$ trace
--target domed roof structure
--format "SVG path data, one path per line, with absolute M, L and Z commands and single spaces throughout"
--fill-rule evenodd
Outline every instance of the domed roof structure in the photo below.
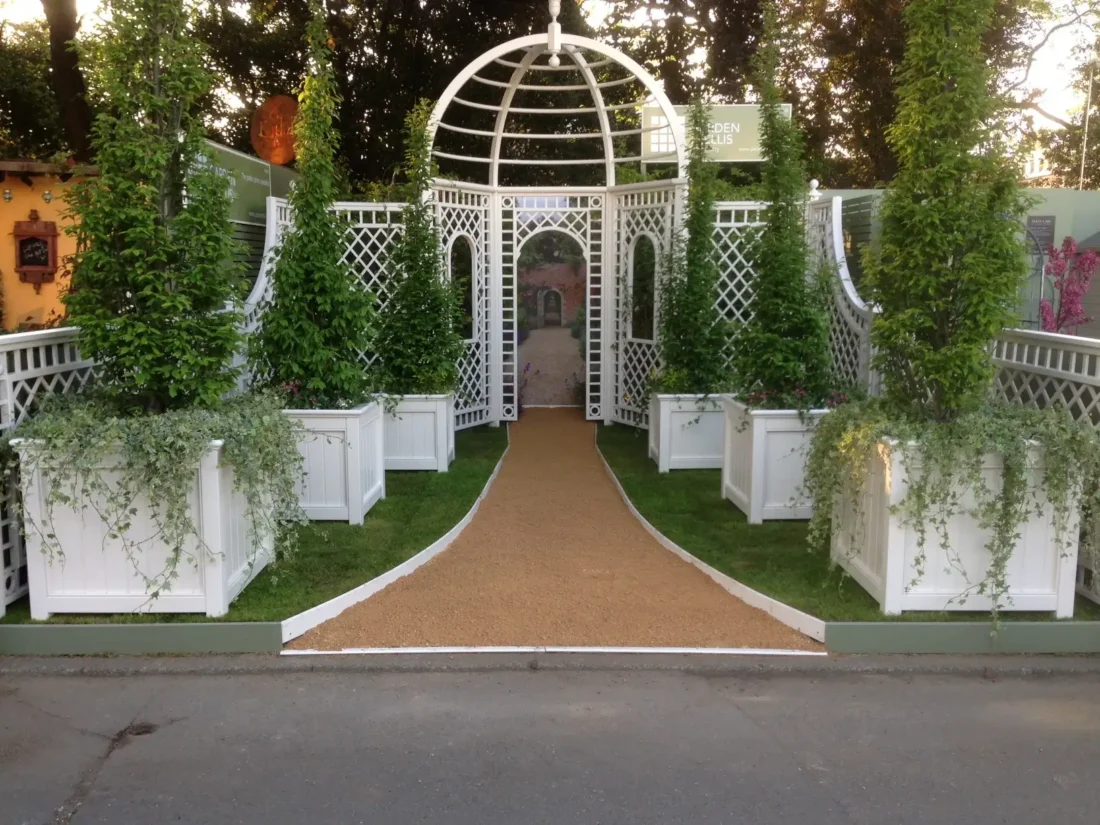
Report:
M 487 52 L 464 69 L 444 92 L 432 116 L 433 155 L 447 177 L 498 187 L 513 182 L 509 172 L 527 167 L 526 182 L 560 166 L 570 169 L 569 181 L 611 186 L 617 184 L 617 165 L 642 161 L 641 143 L 651 132 L 658 132 L 657 153 L 648 152 L 645 161 L 675 163 L 681 178 L 686 170 L 684 128 L 660 85 L 643 67 L 615 48 L 585 37 L 563 34 L 557 19 L 561 0 L 550 0 L 551 23 L 547 32 L 512 40 Z M 660 106 L 663 116 L 647 128 L 641 121 L 640 108 L 648 103 Z

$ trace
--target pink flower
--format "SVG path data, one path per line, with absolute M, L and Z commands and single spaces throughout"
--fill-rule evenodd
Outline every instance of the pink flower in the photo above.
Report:
M 1100 257 L 1092 249 L 1080 254 L 1076 241 L 1068 236 L 1064 239 L 1061 249 L 1050 248 L 1050 260 L 1045 269 L 1045 275 L 1051 279 L 1058 298 L 1056 309 L 1053 301 L 1044 299 L 1040 303 L 1040 321 L 1043 331 L 1062 333 L 1092 320 L 1083 310 L 1083 299 L 1091 287 L 1091 280 L 1100 265 Z

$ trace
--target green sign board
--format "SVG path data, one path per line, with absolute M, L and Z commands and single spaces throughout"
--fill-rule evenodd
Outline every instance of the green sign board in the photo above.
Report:
M 262 225 L 266 223 L 266 198 L 272 194 L 271 167 L 267 162 L 232 149 L 208 141 L 217 166 L 231 177 L 230 197 L 232 201 L 229 217 L 232 221 Z
M 711 143 L 710 160 L 716 162 L 762 162 L 763 158 L 760 143 L 760 106 L 753 104 L 726 104 L 711 107 Z M 660 107 L 656 105 L 645 105 L 642 110 L 643 137 L 642 142 L 642 163 L 675 162 L 675 146 L 671 128 L 667 128 L 668 121 Z M 676 105 L 675 109 L 681 123 L 685 122 L 689 107 Z M 782 109 L 787 118 L 792 116 L 791 104 L 782 104 Z

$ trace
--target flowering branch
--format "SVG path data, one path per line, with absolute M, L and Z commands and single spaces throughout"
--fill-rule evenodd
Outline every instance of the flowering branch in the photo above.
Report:
M 1052 301 L 1043 298 L 1040 303 L 1041 328 L 1046 332 L 1062 333 L 1092 320 L 1084 311 L 1083 300 L 1091 286 L 1092 277 L 1100 266 L 1100 258 L 1094 250 L 1079 252 L 1076 241 L 1068 235 L 1059 250 L 1051 245 L 1050 260 L 1045 269 L 1046 276 L 1051 278 L 1058 297 L 1056 310 Z

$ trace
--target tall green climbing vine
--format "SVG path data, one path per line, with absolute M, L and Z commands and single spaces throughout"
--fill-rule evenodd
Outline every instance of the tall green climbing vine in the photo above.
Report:
M 389 280 L 390 296 L 382 310 L 375 350 L 378 357 L 377 385 L 389 395 L 425 394 L 444 394 L 454 391 L 458 380 L 458 362 L 466 350 L 460 333 L 460 305 L 456 293 L 445 274 L 438 233 L 427 196 L 433 173 L 428 128 L 432 107 L 430 101 L 421 100 L 406 119 L 406 173 L 411 189 L 410 200 L 403 212 L 404 231 L 390 256 Z
M 707 158 L 711 118 L 704 103 L 696 102 L 691 108 L 687 123 L 689 160 L 688 167 L 689 182 L 684 232 L 675 236 L 659 277 L 657 291 L 659 312 L 658 316 L 661 369 L 652 382 L 652 390 L 661 393 L 692 394 L 710 394 L 728 389 L 729 371 L 726 362 L 727 326 L 715 305 L 720 274 L 714 251 L 716 170 Z
M 311 5 L 312 16 L 305 36 L 310 55 L 294 131 L 300 178 L 288 197 L 294 221 L 282 242 L 272 274 L 273 293 L 263 312 L 261 330 L 250 346 L 250 357 L 259 383 L 285 388 L 302 406 L 335 407 L 361 402 L 370 390 L 364 358 L 372 346 L 374 302 L 342 260 L 347 246 L 345 225 L 331 209 L 336 195 L 335 155 L 339 136 L 334 126 L 339 100 L 322 6 L 316 0 Z
M 754 84 L 761 99 L 763 163 L 761 173 L 765 225 L 752 246 L 755 274 L 750 319 L 734 334 L 732 367 L 741 398 L 756 398 L 769 407 L 799 408 L 823 405 L 834 388 L 829 350 L 828 279 L 810 277 L 811 258 L 806 233 L 808 180 L 805 169 L 803 137 L 798 125 L 783 114 L 776 76 L 784 33 L 774 3 L 765 5 L 764 41 L 756 57 Z

